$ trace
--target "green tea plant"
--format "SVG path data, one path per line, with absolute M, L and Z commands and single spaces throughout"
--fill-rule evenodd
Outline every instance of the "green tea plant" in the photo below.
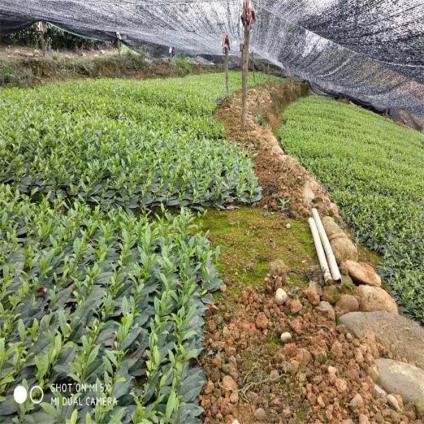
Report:
M 203 383 L 203 372 L 193 364 L 201 351 L 203 314 L 211 292 L 221 284 L 213 265 L 215 253 L 185 207 L 223 206 L 232 202 L 253 203 L 261 197 L 250 159 L 244 151 L 225 140 L 223 129 L 213 118 L 217 98 L 222 92 L 222 75 L 204 75 L 172 80 L 131 81 L 113 80 L 77 81 L 29 90 L 2 89 L 0 101 L 0 243 L 0 422 L 39 423 L 197 423 L 202 412 L 197 400 Z M 19 383 L 28 389 L 38 384 L 45 393 L 40 405 L 27 401 L 20 406 L 13 401 L 13 389 Z M 240 86 L 240 74 L 231 74 L 232 90 Z M 171 216 L 165 208 L 181 211 Z M 71 388 L 66 392 L 56 389 L 64 386 Z M 257 83 L 266 78 L 257 74 Z
M 343 217 L 350 223 L 358 240 L 384 255 L 384 262 L 380 270 L 393 289 L 399 301 L 413 317 L 424 323 L 424 165 L 423 135 L 413 130 L 403 128 L 389 120 L 355 106 L 349 105 L 319 97 L 311 97 L 294 102 L 285 112 L 286 124 L 279 134 L 285 150 L 299 158 L 302 164 L 315 174 L 320 181 L 327 185 L 333 198 L 339 206 Z
M 45 86 L 34 90 L 4 89 L 0 98 L 0 143 L 2 150 L 0 161 L 0 181 L 18 189 L 37 201 L 44 196 L 54 199 L 59 197 L 70 201 L 79 200 L 108 209 L 118 206 L 131 210 L 147 211 L 163 205 L 170 207 L 219 207 L 233 202 L 250 203 L 260 200 L 260 191 L 251 162 L 245 151 L 225 140 L 222 126 L 213 119 L 215 100 L 222 92 L 222 75 L 203 75 L 177 79 L 140 81 L 106 80 L 72 82 Z M 231 76 L 232 88 L 238 88 L 240 75 L 234 72 Z M 257 76 L 257 82 L 265 81 L 265 76 Z
M 213 265 L 215 253 L 194 222 L 194 217 L 186 209 L 173 217 L 164 211 L 154 220 L 136 216 L 121 209 L 107 212 L 77 202 L 64 213 L 63 201 L 44 198 L 38 205 L 8 186 L 0 185 L 0 271 L 3 277 L 0 293 L 0 422 L 91 422 L 95 423 L 126 422 L 164 423 L 197 422 L 201 410 L 196 403 L 203 381 L 201 369 L 190 366 L 190 360 L 197 357 L 201 349 L 203 314 L 211 292 L 221 284 Z M 40 385 L 44 391 L 44 399 L 40 406 L 27 402 L 21 406 L 13 402 L 12 391 L 19 381 L 29 387 Z M 54 387 L 65 383 L 96 386 L 103 389 L 68 393 L 56 393 Z M 114 402 L 91 402 L 92 398 L 110 399 Z M 66 398 L 67 404 L 51 401 Z

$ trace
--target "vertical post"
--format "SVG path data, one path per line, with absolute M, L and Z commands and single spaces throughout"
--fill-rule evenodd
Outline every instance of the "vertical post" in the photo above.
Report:
M 227 97 L 229 94 L 229 77 L 228 73 L 229 69 L 229 57 L 230 45 L 229 36 L 225 35 L 223 44 L 223 48 L 225 57 L 224 62 L 225 82 L 226 91 Z
M 245 29 L 244 32 L 244 37 L 242 57 L 242 116 L 241 129 L 245 130 L 246 126 L 247 116 L 247 98 L 248 82 L 249 60 L 249 51 L 250 31 Z
M 226 49 L 225 56 L 225 82 L 227 97 L 229 94 L 229 74 L 228 76 L 229 68 L 229 54 L 228 49 Z
M 244 30 L 244 38 L 242 56 L 242 106 L 241 129 L 245 131 L 247 119 L 247 96 L 248 82 L 249 60 L 250 31 L 256 19 L 255 11 L 251 8 L 251 4 L 250 0 L 243 0 L 243 8 L 241 18 L 242 23 Z

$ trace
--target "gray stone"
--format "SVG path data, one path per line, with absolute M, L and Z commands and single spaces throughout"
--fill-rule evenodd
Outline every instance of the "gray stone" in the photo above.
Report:
M 353 312 L 342 316 L 339 320 L 341 324 L 345 325 L 357 337 L 361 339 L 366 336 L 368 331 L 372 331 L 375 335 L 378 341 L 395 357 L 401 357 L 421 368 L 424 369 L 424 328 L 415 322 L 403 316 L 386 312 Z
M 379 371 L 379 385 L 389 393 L 395 393 L 399 394 L 407 401 L 413 402 L 424 398 L 424 371 L 410 364 L 383 358 L 380 358 L 375 361 Z
M 319 311 L 322 312 L 326 312 L 330 311 L 334 309 L 330 303 L 325 301 L 321 301 L 317 307 L 315 308 Z

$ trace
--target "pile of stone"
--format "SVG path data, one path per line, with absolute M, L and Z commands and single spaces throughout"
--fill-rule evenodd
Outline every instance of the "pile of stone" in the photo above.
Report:
M 418 416 L 424 418 L 424 329 L 417 323 L 399 314 L 398 308 L 395 301 L 389 293 L 382 288 L 382 280 L 373 267 L 367 263 L 358 261 L 358 250 L 354 243 L 336 222 L 330 217 L 325 217 L 322 221 L 341 271 L 343 275 L 341 283 L 328 286 L 322 288 L 315 283 L 311 283 L 304 293 L 309 302 L 319 310 L 329 314 L 334 313 L 337 317 L 338 321 L 357 337 L 363 339 L 372 336 L 385 347 L 393 359 L 381 358 L 376 360 L 375 371 L 372 376 L 376 384 L 376 389 L 395 409 L 400 408 L 403 401 L 414 403 Z

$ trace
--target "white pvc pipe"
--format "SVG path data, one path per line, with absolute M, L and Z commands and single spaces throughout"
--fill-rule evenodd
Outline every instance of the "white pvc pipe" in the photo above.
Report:
M 324 280 L 326 282 L 330 281 L 332 278 L 327 261 L 323 248 L 319 234 L 318 229 L 315 222 L 313 218 L 309 218 L 308 220 L 313 238 L 314 243 L 322 272 L 323 272 Z
M 312 214 L 318 230 L 319 235 L 321 239 L 322 244 L 324 248 L 330 270 L 334 281 L 341 281 L 341 275 L 338 267 L 337 262 L 330 243 L 321 220 L 317 209 L 313 208 L 312 210 Z

